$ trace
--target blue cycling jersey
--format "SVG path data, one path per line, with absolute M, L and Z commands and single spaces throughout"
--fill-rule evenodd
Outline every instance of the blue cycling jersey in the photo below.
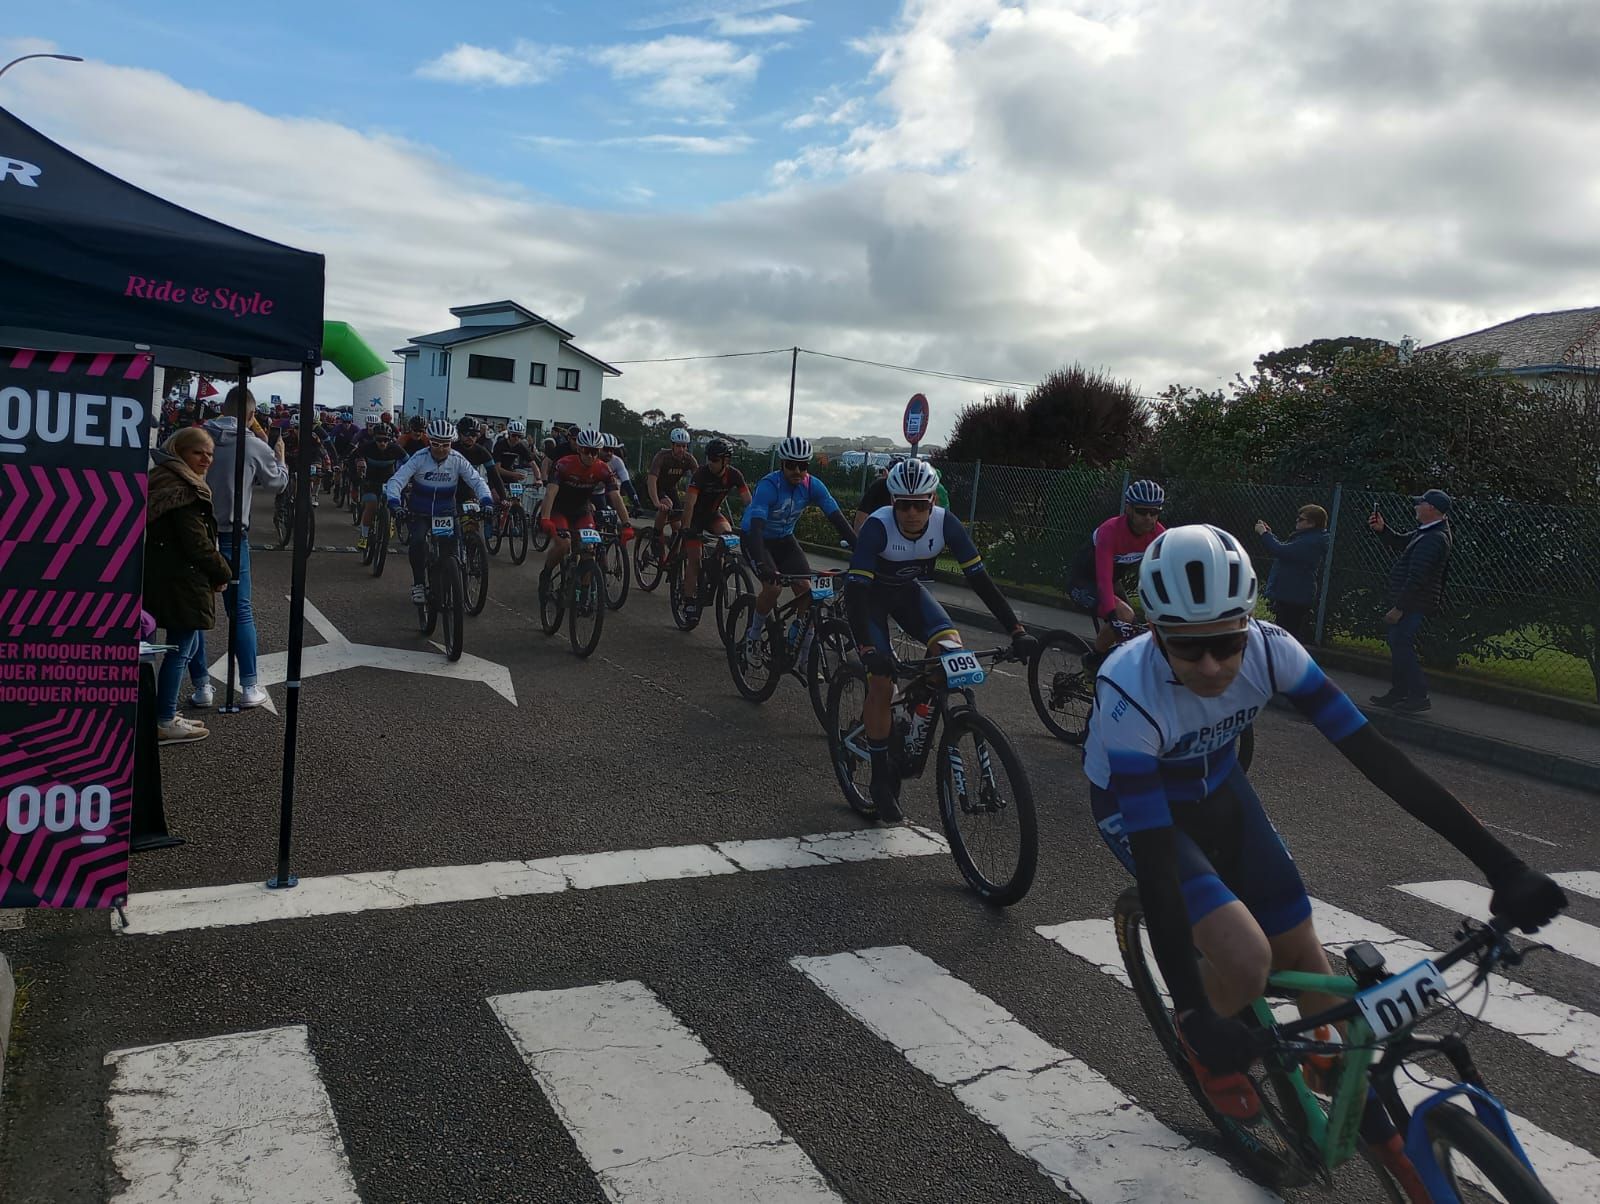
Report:
M 753 519 L 765 520 L 764 538 L 781 538 L 792 534 L 800 517 L 809 506 L 816 505 L 825 516 L 839 513 L 840 507 L 823 482 L 808 473 L 799 484 L 790 485 L 781 469 L 762 478 L 753 490 L 751 504 L 746 507 L 741 522 L 741 531 L 748 533 Z
M 415 515 L 428 516 L 456 513 L 457 482 L 465 482 L 487 510 L 495 504 L 487 485 L 466 458 L 453 449 L 443 461 L 435 461 L 428 449 L 424 448 L 411 456 L 389 479 L 385 487 L 385 498 L 391 506 L 398 506 L 404 488 L 410 483 L 412 490 L 410 508 Z

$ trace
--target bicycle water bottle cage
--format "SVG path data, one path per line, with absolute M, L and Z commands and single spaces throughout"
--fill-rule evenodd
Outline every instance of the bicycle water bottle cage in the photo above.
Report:
M 1390 976 L 1386 968 L 1384 955 L 1369 942 L 1360 942 L 1348 948 L 1344 955 L 1350 975 L 1362 989 L 1375 985 Z

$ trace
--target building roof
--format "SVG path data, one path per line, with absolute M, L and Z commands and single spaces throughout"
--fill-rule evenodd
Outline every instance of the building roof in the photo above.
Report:
M 519 314 L 524 320 L 524 324 L 529 322 L 546 324 L 559 333 L 563 339 L 570 339 L 573 334 L 510 299 L 493 302 L 454 307 L 449 311 L 453 316 L 464 317 L 489 313 L 512 312 Z
M 1456 355 L 1499 355 L 1499 369 L 1510 372 L 1561 369 L 1594 369 L 1600 361 L 1600 307 L 1583 308 L 1526 315 L 1485 329 L 1432 344 L 1423 350 L 1444 350 Z
M 615 376 L 623 375 L 619 369 L 578 347 L 569 341 L 564 341 L 561 349 L 570 351 L 579 355 L 600 367 L 606 375 Z
M 514 324 L 498 325 L 464 326 L 412 337 L 411 342 L 415 344 L 436 347 L 449 347 L 457 344 L 490 337 L 539 325 L 540 321 L 526 320 Z

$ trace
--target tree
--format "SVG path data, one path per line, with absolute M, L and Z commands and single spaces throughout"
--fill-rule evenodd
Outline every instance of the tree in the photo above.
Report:
M 1076 365 L 1051 372 L 1021 400 L 1012 391 L 988 396 L 961 409 L 943 458 L 956 463 L 977 460 L 1028 467 L 1061 468 L 1077 466 L 1104 467 L 1127 458 L 1147 437 L 1151 426 L 1148 409 L 1131 384 Z
M 1255 361 L 1257 374 L 1284 380 L 1306 381 L 1314 377 L 1325 376 L 1332 370 L 1341 354 L 1351 351 L 1362 352 L 1376 352 L 1388 349 L 1389 345 L 1382 340 L 1355 336 L 1345 336 L 1332 339 L 1317 339 L 1303 345 L 1264 354 Z

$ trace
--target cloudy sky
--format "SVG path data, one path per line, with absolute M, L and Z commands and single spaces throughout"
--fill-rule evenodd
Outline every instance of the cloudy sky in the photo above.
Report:
M 572 329 L 583 347 L 610 361 L 790 347 L 1023 383 L 1071 360 L 1105 368 L 1151 394 L 1173 382 L 1215 387 L 1266 350 L 1329 335 L 1444 338 L 1525 313 L 1597 303 L 1599 170 L 1592 163 L 1600 5 L 1588 1 L 1366 3 L 1234 0 L 590 0 L 487 0 L 451 7 L 400 0 L 282 0 L 252 9 L 200 0 L 58 0 L 8 12 L 0 59 L 44 48 L 84 55 L 86 63 L 27 62 L 0 79 L 0 105 L 105 168 L 205 214 L 328 256 L 327 316 L 348 320 L 386 355 L 408 335 L 451 325 L 449 306 L 510 297 Z M 748 433 L 782 430 L 788 356 L 631 366 L 608 390 L 636 408 L 684 409 L 693 421 Z M 931 397 L 935 438 L 984 387 L 801 356 L 797 428 L 805 433 L 891 433 L 912 390 Z

